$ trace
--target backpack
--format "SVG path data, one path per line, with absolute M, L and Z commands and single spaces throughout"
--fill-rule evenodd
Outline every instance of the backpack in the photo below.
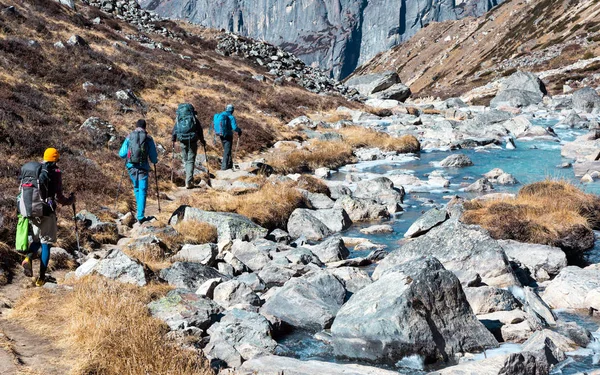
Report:
M 176 119 L 175 132 L 179 141 L 190 141 L 196 139 L 197 123 L 196 116 L 196 112 L 192 104 L 184 103 L 179 105 L 176 114 Z
M 21 169 L 20 184 L 20 191 L 18 199 L 18 212 L 22 217 L 27 218 L 43 217 L 47 211 L 49 206 L 46 201 L 48 197 L 50 179 L 48 171 L 44 164 L 33 161 L 23 165 Z
M 127 157 L 127 161 L 132 164 L 142 164 L 147 161 L 148 154 L 147 149 L 147 141 L 146 143 L 148 137 L 145 131 L 133 131 L 128 137 L 129 140 Z
M 225 111 L 221 113 L 215 114 L 214 119 L 214 129 L 216 134 L 222 136 L 226 136 L 231 135 L 232 129 L 231 120 L 229 116 Z

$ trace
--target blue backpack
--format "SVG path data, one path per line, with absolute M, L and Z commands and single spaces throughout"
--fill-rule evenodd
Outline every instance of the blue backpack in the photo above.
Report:
M 232 129 L 231 120 L 227 112 L 222 112 L 214 115 L 214 120 L 213 118 L 214 126 L 214 130 L 216 135 L 223 136 L 228 136 L 232 134 Z

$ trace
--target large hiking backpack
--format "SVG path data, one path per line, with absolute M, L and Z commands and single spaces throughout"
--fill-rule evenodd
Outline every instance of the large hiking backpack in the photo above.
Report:
M 225 112 L 215 114 L 214 119 L 214 129 L 216 134 L 222 136 L 227 136 L 232 134 L 232 128 L 230 116 Z
M 33 161 L 22 166 L 20 180 L 20 192 L 18 202 L 18 211 L 20 215 L 26 218 L 42 217 L 46 213 L 49 206 L 46 202 L 48 196 L 50 180 L 48 171 L 44 164 Z
M 146 161 L 148 156 L 147 147 L 147 139 L 148 137 L 145 131 L 133 131 L 128 137 L 129 141 L 127 159 L 129 163 L 136 165 L 142 164 Z
M 194 108 L 190 103 L 179 104 L 176 114 L 176 121 L 175 132 L 179 141 L 190 141 L 196 139 L 197 123 L 196 116 L 196 112 Z

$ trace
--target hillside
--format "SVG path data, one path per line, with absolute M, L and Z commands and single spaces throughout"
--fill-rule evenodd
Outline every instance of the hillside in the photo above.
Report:
M 580 60 L 591 59 L 598 55 L 600 36 L 600 4 L 594 1 L 572 1 L 552 0 L 530 1 L 511 0 L 503 3 L 481 18 L 468 18 L 458 21 L 433 23 L 421 30 L 410 40 L 386 52 L 381 53 L 358 69 L 354 74 L 359 75 L 388 70 L 397 70 L 403 82 L 410 86 L 411 90 L 419 96 L 435 96 L 446 97 L 455 96 L 499 78 L 510 75 L 517 69 L 538 72 L 569 66 Z M 600 69 L 600 65 L 593 60 L 576 65 L 566 72 L 558 70 L 543 76 L 551 94 L 562 93 L 563 84 L 573 84 L 574 88 L 581 84 L 594 85 L 594 75 Z

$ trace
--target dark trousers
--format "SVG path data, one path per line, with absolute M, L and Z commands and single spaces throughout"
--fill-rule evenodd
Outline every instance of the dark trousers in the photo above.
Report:
M 197 152 L 198 144 L 196 140 L 192 141 L 187 141 L 181 142 L 181 153 L 183 162 L 185 166 L 186 182 L 186 187 L 193 184 L 193 176 L 195 167 L 195 163 Z
M 233 169 L 233 166 L 232 153 L 233 135 L 225 137 L 221 136 L 220 138 L 223 146 L 223 154 L 221 170 Z

